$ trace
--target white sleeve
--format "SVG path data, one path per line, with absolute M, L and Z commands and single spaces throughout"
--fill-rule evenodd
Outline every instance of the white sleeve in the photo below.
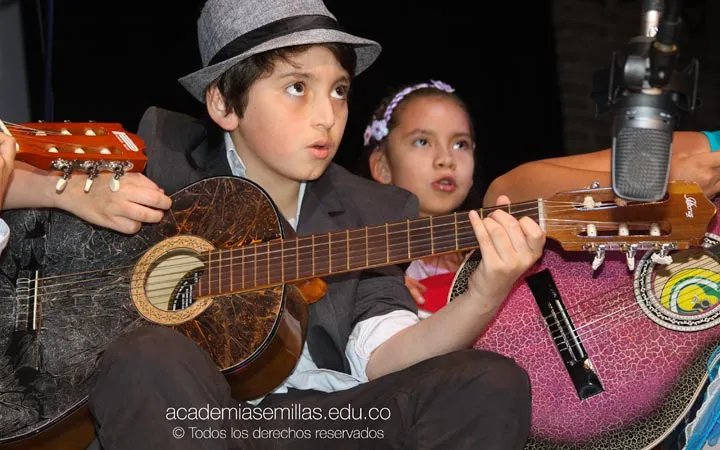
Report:
M 8 226 L 4 220 L 0 219 L 0 253 L 2 253 L 6 247 L 9 241 L 10 231 Z
M 346 348 L 346 353 L 351 369 L 352 375 L 364 382 L 368 381 L 366 369 L 371 353 L 378 347 L 398 332 L 419 322 L 418 316 L 411 311 L 403 310 L 396 310 L 384 315 L 372 317 L 357 323 L 353 329 Z

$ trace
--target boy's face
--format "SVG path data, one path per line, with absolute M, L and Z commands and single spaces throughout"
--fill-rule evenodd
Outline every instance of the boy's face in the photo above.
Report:
M 282 59 L 276 61 L 272 74 L 257 80 L 250 88 L 247 107 L 243 117 L 238 120 L 238 126 L 232 133 L 235 146 L 247 169 L 247 176 L 251 179 L 273 183 L 291 180 L 298 182 L 317 179 L 326 169 L 335 155 L 343 134 L 348 115 L 347 96 L 350 83 L 348 74 L 339 63 L 331 51 L 321 46 L 314 46 L 304 52 L 291 56 L 288 62 Z

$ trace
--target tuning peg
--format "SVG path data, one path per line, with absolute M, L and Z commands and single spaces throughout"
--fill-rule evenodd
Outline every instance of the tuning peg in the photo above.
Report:
M 114 176 L 110 179 L 110 187 L 111 191 L 116 192 L 120 189 L 120 183 L 119 179 L 124 175 L 125 170 L 125 166 L 121 163 L 114 162 L 110 164 L 114 172 Z
M 63 174 L 56 184 L 56 192 L 60 193 L 63 191 L 72 172 L 72 164 L 68 161 L 60 158 L 54 161 L 53 161 L 51 165 L 53 169 L 64 172 Z
M 97 163 L 88 161 L 83 165 L 88 174 L 84 187 L 84 192 L 89 192 L 93 183 L 95 178 L 98 176 L 99 172 L 97 165 Z
M 651 259 L 654 263 L 663 265 L 667 265 L 672 263 L 673 261 L 672 257 L 668 253 L 676 248 L 676 244 L 663 244 L 656 253 L 651 254 Z
M 596 249 L 594 259 L 592 263 L 592 268 L 593 270 L 597 270 L 603 263 L 605 258 L 605 246 L 603 245 L 599 245 Z
M 637 247 L 636 243 L 631 245 L 624 245 L 623 250 L 626 255 L 626 261 L 629 271 L 634 271 L 635 265 L 635 258 Z
M 70 176 L 70 171 L 66 171 L 61 177 L 58 181 L 55 188 L 57 193 L 61 193 L 64 189 L 66 187 L 67 181 Z

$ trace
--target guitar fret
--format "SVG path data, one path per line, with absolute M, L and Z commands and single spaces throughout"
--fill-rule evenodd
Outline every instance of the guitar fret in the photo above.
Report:
M 234 263 L 233 254 L 234 250 L 232 247 L 229 252 L 229 258 L 230 262 L 229 267 L 230 271 L 230 292 L 233 292 L 233 267 Z
M 213 273 L 212 258 L 212 252 L 210 249 L 208 252 L 208 295 L 212 295 L 212 277 Z
M 241 246 L 241 265 L 242 279 L 241 284 L 243 291 L 245 288 L 245 278 L 246 280 L 245 271 L 245 246 Z
M 332 273 L 333 272 L 332 267 L 332 255 L 331 238 L 331 234 L 332 233 L 328 232 L 328 273 Z
M 390 254 L 389 237 L 388 224 L 386 221 L 385 226 L 385 238 L 386 244 L 385 242 L 386 252 L 386 263 L 390 263 Z
M 453 214 L 454 223 L 454 227 L 455 247 L 455 251 L 459 250 L 458 235 L 458 234 L 457 213 L 455 211 Z
M 280 256 L 281 276 L 281 282 L 284 283 L 286 278 L 285 277 L 285 263 L 284 265 L 285 259 L 284 246 L 285 240 L 280 241 L 280 250 L 281 254 Z
M 217 252 L 218 256 L 218 294 L 222 292 L 223 291 L 222 286 L 222 253 L 223 252 L 219 251 Z
M 411 241 L 410 232 L 410 220 L 406 218 L 407 236 L 407 258 L 412 260 L 411 256 L 411 252 L 410 245 Z
M 284 268 L 282 255 L 283 253 L 283 240 L 276 239 L 268 242 L 268 277 L 267 284 L 271 286 L 283 283 L 284 277 Z M 275 270 L 279 259 L 280 271 Z
M 369 265 L 369 255 L 368 236 L 368 228 L 366 225 L 365 230 L 365 266 L 368 267 Z
M 314 278 L 315 274 L 315 236 L 314 233 L 311 237 L 311 253 L 312 275 Z
M 430 240 L 431 248 L 431 254 L 434 254 L 435 252 L 433 234 L 434 229 L 433 224 L 433 217 L 429 215 Z
M 346 260 L 346 268 L 349 272 L 350 268 L 350 233 L 349 229 L 346 229 L 346 253 L 347 251 Z
M 299 260 L 299 238 L 295 238 L 295 245 L 296 265 L 296 279 L 300 279 Z
M 267 277 L 266 284 L 270 285 L 271 284 L 270 275 L 270 242 L 265 245 L 267 246 L 266 257 L 267 273 Z
M 369 229 L 368 234 L 368 242 L 369 266 L 378 266 L 383 265 L 386 261 L 387 246 L 386 244 L 387 234 L 384 232 L 385 228 L 380 226 L 374 226 Z
M 253 266 L 254 278 L 254 287 L 257 287 L 257 265 L 258 267 L 257 260 L 257 244 L 255 244 L 254 247 L 254 262 Z

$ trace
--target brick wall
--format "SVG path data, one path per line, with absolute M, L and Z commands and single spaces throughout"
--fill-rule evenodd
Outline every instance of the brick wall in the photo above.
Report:
M 631 38 L 640 34 L 641 18 L 641 0 L 553 0 L 553 19 L 555 34 L 559 82 L 564 126 L 565 154 L 576 154 L 609 147 L 611 142 L 610 115 L 595 118 L 595 104 L 589 96 L 592 75 L 595 70 L 609 66 L 613 51 L 618 50 Z M 689 116 L 680 124 L 679 129 L 720 129 L 720 25 L 720 0 L 689 1 L 684 0 L 684 24 L 679 45 L 681 56 L 679 69 L 684 67 L 693 57 L 698 59 L 700 64 L 699 94 L 703 102 L 693 116 Z

